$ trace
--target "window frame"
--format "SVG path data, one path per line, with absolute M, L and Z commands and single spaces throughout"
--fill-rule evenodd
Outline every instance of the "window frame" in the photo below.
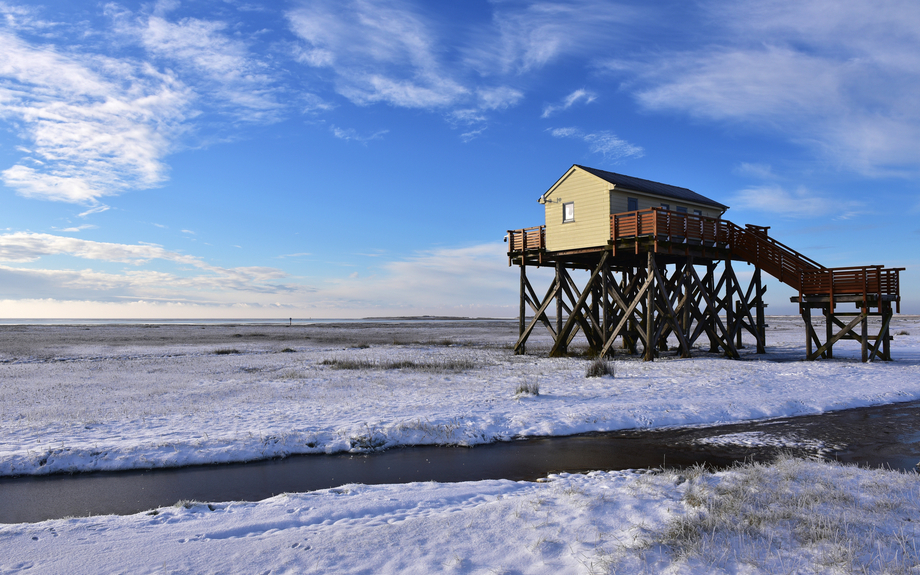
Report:
M 574 210 L 574 202 L 564 202 L 562 205 L 562 223 L 571 223 L 575 221 Z M 571 210 L 571 217 L 567 217 L 567 211 Z

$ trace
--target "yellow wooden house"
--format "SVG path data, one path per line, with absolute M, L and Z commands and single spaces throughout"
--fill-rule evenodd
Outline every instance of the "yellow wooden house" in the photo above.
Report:
M 611 237 L 611 215 L 651 208 L 660 208 L 677 212 L 718 219 L 729 207 L 688 189 L 574 164 L 538 201 L 545 206 L 545 248 L 551 252 L 606 246 Z

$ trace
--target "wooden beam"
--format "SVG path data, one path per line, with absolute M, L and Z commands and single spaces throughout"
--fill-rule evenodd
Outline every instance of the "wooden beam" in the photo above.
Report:
M 575 324 L 580 319 L 586 323 L 582 327 L 591 344 L 593 334 L 589 333 L 590 327 L 587 323 L 581 316 L 581 310 L 585 305 L 593 284 L 599 274 L 604 268 L 608 252 L 604 252 L 598 265 L 590 277 L 587 284 L 576 300 L 568 284 L 571 280 L 563 269 L 563 288 L 571 299 L 575 302 L 571 312 L 563 328 L 558 332 L 558 336 L 555 344 L 550 353 L 550 357 L 557 357 L 565 353 L 566 340 Z
M 647 298 L 645 323 L 646 343 L 644 355 L 644 361 L 653 361 L 655 354 L 653 334 L 654 300 L 654 291 L 651 287 L 646 293 Z M 653 251 L 648 251 L 648 265 L 647 280 L 653 287 L 656 268 L 655 255 Z M 656 235 L 656 249 L 657 247 L 657 233 Z
M 517 342 L 514 347 L 515 352 L 524 344 L 535 326 L 540 319 L 545 313 L 545 311 L 553 300 L 557 296 L 559 289 L 558 283 L 554 282 L 539 309 L 535 312 L 535 316 Z
M 631 302 L 626 309 L 623 317 L 611 333 L 601 351 L 601 357 L 607 354 L 615 339 L 619 336 L 620 332 L 626 325 L 631 317 L 633 312 L 640 302 L 643 296 L 649 289 L 654 279 L 650 275 L 646 280 L 633 298 Z
M 809 352 L 806 357 L 806 360 L 811 361 L 816 359 L 823 354 L 828 346 L 832 345 L 838 341 L 866 317 L 863 313 L 861 315 L 855 318 L 843 329 L 835 335 L 826 343 L 812 353 Z

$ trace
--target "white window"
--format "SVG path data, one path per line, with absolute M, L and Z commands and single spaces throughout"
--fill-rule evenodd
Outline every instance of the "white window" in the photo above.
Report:
M 661 209 L 668 210 L 670 210 L 670 208 L 669 204 L 663 203 L 660 204 Z
M 688 211 L 689 210 L 685 207 L 678 206 L 676 209 L 677 212 L 682 213 L 687 213 Z
M 574 222 L 574 202 L 563 203 L 563 223 L 570 222 Z
M 693 212 L 695 215 L 702 216 L 703 214 L 701 210 L 693 210 Z

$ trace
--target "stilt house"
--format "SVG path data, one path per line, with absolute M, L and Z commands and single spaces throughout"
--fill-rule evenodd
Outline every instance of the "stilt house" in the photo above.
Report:
M 806 359 L 832 358 L 834 343 L 844 338 L 861 341 L 863 361 L 890 360 L 890 323 L 894 309 L 899 312 L 899 269 L 878 265 L 829 269 L 767 235 L 769 227 L 749 225 L 742 227 L 721 218 L 729 207 L 688 189 L 574 164 L 538 199 L 545 207 L 545 225 L 508 231 L 510 265 L 520 265 L 520 336 L 514 351 L 524 354 L 526 342 L 536 325 L 541 324 L 551 333 L 554 343 L 550 355 L 564 355 L 576 334 L 581 331 L 592 350 L 602 355 L 612 355 L 614 341 L 620 337 L 623 349 L 636 354 L 640 345 L 647 361 L 669 348 L 669 336 L 682 357 L 688 357 L 695 342 L 705 334 L 711 352 L 720 351 L 735 359 L 743 347 L 742 331 L 753 335 L 758 353 L 766 353 L 762 270 L 799 292 L 791 301 L 798 303 L 806 328 Z M 527 266 L 554 266 L 556 277 L 541 300 L 525 274 Z M 733 270 L 733 261 L 755 266 L 749 286 L 742 285 Z M 825 342 L 821 343 L 811 312 L 818 309 L 824 317 Z M 586 285 L 580 289 L 568 271 L 581 269 L 591 273 Z M 869 317 L 878 316 L 878 335 L 868 335 Z M 837 311 L 838 305 L 855 304 L 857 312 Z M 551 304 L 555 304 L 554 322 L 549 316 Z M 525 320 L 529 308 L 532 320 Z
M 680 214 L 693 214 L 710 218 L 719 218 L 729 207 L 687 189 L 574 164 L 538 201 L 545 206 L 546 249 L 552 251 L 579 249 L 606 246 L 610 239 L 610 215 L 615 214 L 657 208 L 674 211 Z

